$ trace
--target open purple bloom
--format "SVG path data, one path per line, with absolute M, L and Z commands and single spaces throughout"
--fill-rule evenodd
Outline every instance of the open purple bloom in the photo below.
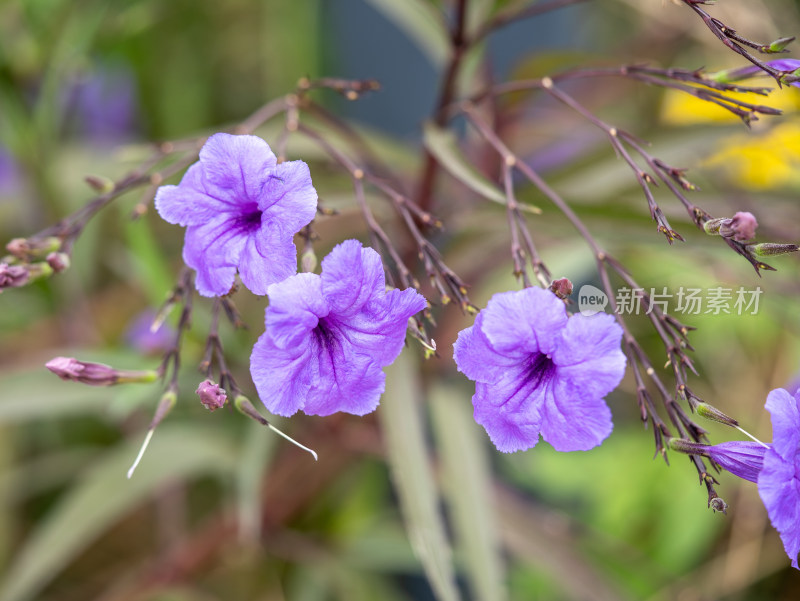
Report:
M 302 160 L 279 163 L 266 142 L 255 136 L 217 134 L 210 137 L 200 152 L 200 160 L 189 168 L 179 185 L 162 186 L 158 191 L 155 202 L 158 212 L 166 221 L 187 227 L 183 255 L 186 264 L 197 271 L 196 286 L 202 296 L 224 295 L 231 289 L 237 270 L 244 285 L 256 294 L 266 294 L 268 286 L 296 273 L 297 262 L 293 236 L 314 218 L 318 196 L 312 185 L 308 167 Z
M 357 240 L 348 240 L 335 247 L 322 262 L 322 274 L 301 273 L 269 287 L 270 303 L 265 312 L 266 331 L 255 344 L 251 358 L 251 373 L 260 397 L 269 411 L 275 414 L 289 416 L 300 410 L 312 415 L 328 415 L 339 411 L 360 415 L 374 411 L 386 384 L 382 368 L 393 362 L 402 350 L 408 319 L 426 306 L 425 298 L 412 289 L 386 291 L 384 271 L 380 257 L 374 250 L 362 247 Z
M 455 360 L 460 371 L 476 382 L 476 391 L 473 397 L 474 417 L 486 430 L 499 451 L 510 452 L 531 448 L 537 445 L 540 433 L 557 451 L 587 450 L 600 444 L 613 429 L 610 411 L 603 398 L 618 385 L 624 374 L 626 360 L 620 349 L 622 330 L 611 315 L 602 313 L 590 316 L 576 315 L 568 319 L 564 303 L 548 290 L 528 288 L 523 290 L 496 294 L 478 315 L 473 326 L 461 331 L 455 345 Z
M 773 432 L 773 441 L 771 447 L 765 454 L 763 467 L 758 477 L 759 494 L 766 508 L 772 524 L 780 534 L 785 550 L 791 560 L 793 568 L 798 568 L 798 553 L 800 553 L 800 390 L 795 393 L 794 397 L 785 389 L 776 389 L 769 393 L 765 407 L 771 414 Z

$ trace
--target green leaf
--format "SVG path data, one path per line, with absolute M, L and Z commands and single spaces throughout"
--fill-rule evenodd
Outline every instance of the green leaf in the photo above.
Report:
M 262 505 L 261 490 L 261 483 L 274 456 L 274 450 L 279 439 L 270 432 L 263 426 L 253 421 L 248 426 L 243 443 L 242 458 L 236 470 L 237 502 L 237 510 L 239 517 L 239 534 L 240 540 L 254 542 L 259 540 L 261 529 L 261 509 Z M 277 427 L 277 422 L 274 418 L 270 418 L 271 422 Z
M 503 564 L 500 555 L 500 545 L 496 535 L 497 531 L 494 507 L 490 496 L 492 484 L 485 442 L 488 438 L 472 417 L 472 406 L 468 393 L 460 394 L 458 388 L 439 385 L 431 390 L 430 399 L 434 430 L 441 452 L 443 463 L 442 478 L 445 497 L 452 512 L 458 543 L 456 549 L 463 558 L 465 573 L 476 599 L 487 601 L 501 601 L 507 598 L 504 582 Z
M 130 480 L 126 480 L 125 475 L 141 443 L 140 437 L 112 449 L 67 492 L 31 535 L 8 570 L 0 591 L 0 601 L 23 601 L 34 598 L 51 580 L 99 536 L 128 513 L 150 497 L 166 482 L 191 478 L 203 474 L 227 475 L 234 470 L 237 458 L 235 446 L 217 429 L 213 429 L 164 424 L 157 431 L 141 465 Z
M 379 414 L 382 428 L 386 435 L 388 458 L 410 542 L 421 562 L 437 599 L 441 601 L 456 601 L 459 597 L 456 587 L 450 547 L 446 535 L 442 518 L 439 512 L 439 500 L 424 438 L 422 418 L 419 408 L 420 386 L 416 367 L 405 353 L 394 364 L 386 369 L 386 389 Z
M 453 133 L 429 122 L 424 125 L 424 143 L 426 147 L 437 160 L 453 177 L 472 190 L 487 199 L 505 206 L 507 202 L 505 194 L 495 185 L 482 175 L 471 165 L 458 148 L 457 141 Z M 520 209 L 535 213 L 541 213 L 541 209 L 532 205 L 519 204 Z
M 445 30 L 442 15 L 437 12 L 431 4 L 422 0 L 365 0 L 393 23 L 411 39 L 436 67 L 442 67 L 450 53 L 450 44 L 447 31 Z
M 495 0 L 473 0 L 467 4 L 467 28 L 468 32 L 473 33 L 483 25 L 488 19 L 494 10 Z

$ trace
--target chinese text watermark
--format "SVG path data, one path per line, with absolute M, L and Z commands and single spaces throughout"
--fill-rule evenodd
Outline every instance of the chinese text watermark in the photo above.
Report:
M 617 290 L 612 306 L 615 313 L 624 315 L 641 314 L 649 314 L 657 309 L 663 314 L 676 313 L 697 315 L 702 314 L 718 314 L 755 315 L 758 311 L 760 297 L 763 291 L 758 286 L 754 289 L 736 288 L 738 289 L 721 287 L 704 288 L 681 287 L 671 291 L 665 287 L 658 289 L 630 288 L 624 287 Z M 609 302 L 608 296 L 601 290 L 591 285 L 583 285 L 578 294 L 578 305 L 581 315 L 591 315 L 604 311 Z

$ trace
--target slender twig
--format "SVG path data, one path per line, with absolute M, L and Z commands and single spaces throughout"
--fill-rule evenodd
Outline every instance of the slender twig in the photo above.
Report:
M 458 75 L 465 55 L 470 47 L 470 43 L 466 36 L 466 20 L 467 0 L 457 0 L 455 21 L 451 34 L 451 54 L 447 64 L 433 118 L 435 124 L 442 127 L 447 121 L 447 108 L 455 98 Z M 419 180 L 419 186 L 417 192 L 417 204 L 423 211 L 431 211 L 434 187 L 439 165 L 432 153 L 426 149 L 424 154 L 422 171 Z

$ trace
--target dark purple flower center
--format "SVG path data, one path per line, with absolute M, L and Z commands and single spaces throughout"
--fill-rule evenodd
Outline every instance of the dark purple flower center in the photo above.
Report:
M 535 353 L 529 359 L 529 363 L 527 373 L 529 382 L 537 389 L 542 385 L 546 385 L 553 376 L 555 372 L 555 366 L 549 355 L 542 353 Z
M 253 204 L 245 208 L 236 220 L 236 228 L 244 231 L 244 232 L 249 233 L 260 228 L 261 224 L 262 212 L 259 210 L 257 205 Z
M 320 319 L 317 326 L 314 329 L 312 333 L 319 346 L 324 351 L 332 356 L 338 344 L 336 333 L 329 323 L 324 319 Z

